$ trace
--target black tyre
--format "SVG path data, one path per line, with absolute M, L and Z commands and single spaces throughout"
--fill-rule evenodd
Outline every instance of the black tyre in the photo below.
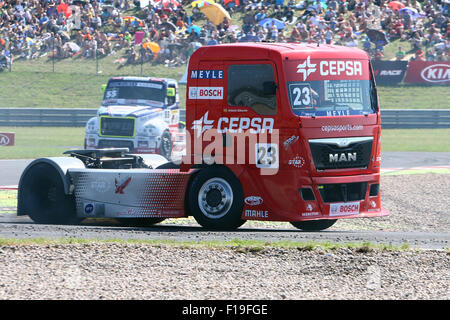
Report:
M 26 173 L 22 181 L 20 190 L 23 210 L 34 222 L 44 224 L 78 224 L 82 219 L 76 217 L 76 209 L 74 195 L 66 195 L 64 191 L 64 184 L 57 170 L 49 164 L 45 163 L 38 163 L 30 168 Z
M 161 136 L 160 154 L 166 158 L 166 159 L 170 160 L 172 152 L 172 144 L 171 135 L 169 131 L 164 131 L 164 132 Z
M 128 227 L 145 227 L 152 226 L 165 220 L 165 218 L 117 218 L 119 219 L 115 219 L 120 223 L 120 225 Z
M 336 219 L 323 219 L 319 220 L 315 220 L 303 221 L 291 222 L 291 224 L 295 227 L 304 231 L 319 231 L 324 230 L 332 226 L 338 220 Z
M 244 193 L 240 182 L 232 172 L 225 167 L 217 166 L 210 166 L 200 171 L 193 179 L 188 190 L 188 210 L 194 217 L 199 224 L 205 228 L 219 230 L 232 230 L 241 226 L 246 221 L 241 219 L 244 203 Z

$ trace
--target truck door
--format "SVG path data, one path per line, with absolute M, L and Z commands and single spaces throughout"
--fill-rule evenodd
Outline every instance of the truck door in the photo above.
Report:
M 225 86 L 224 67 L 222 62 L 201 61 L 196 65 L 191 65 L 188 73 L 187 100 L 188 110 L 187 120 L 192 119 L 191 131 L 193 136 L 193 140 L 198 140 L 206 130 L 215 129 L 218 121 L 222 113 L 222 108 L 224 104 L 224 88 Z M 197 154 L 202 150 L 195 149 L 192 154 Z M 207 142 L 201 143 L 205 146 Z
M 245 132 L 249 134 L 248 144 L 245 148 L 246 156 L 245 162 L 249 161 L 253 164 L 249 168 L 263 168 L 278 169 L 279 165 L 279 152 L 278 143 L 273 141 L 272 137 L 275 129 L 280 128 L 280 122 L 278 118 L 279 100 L 277 92 L 277 77 L 276 66 L 270 61 L 263 60 L 259 61 L 251 60 L 253 61 L 232 61 L 225 63 L 226 73 L 226 78 L 225 103 L 222 109 L 222 116 L 223 120 L 218 125 L 218 129 L 228 133 Z M 235 148 L 236 156 L 242 157 L 237 160 L 242 160 L 243 153 Z M 258 141 L 252 141 L 253 136 L 258 137 Z

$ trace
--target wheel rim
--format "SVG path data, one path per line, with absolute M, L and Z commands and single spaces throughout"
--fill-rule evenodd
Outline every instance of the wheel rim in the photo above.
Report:
M 198 200 L 199 207 L 203 214 L 207 217 L 213 219 L 218 219 L 226 215 L 231 207 L 233 202 L 233 194 L 232 189 L 228 182 L 221 178 L 212 178 L 205 182 L 199 191 Z

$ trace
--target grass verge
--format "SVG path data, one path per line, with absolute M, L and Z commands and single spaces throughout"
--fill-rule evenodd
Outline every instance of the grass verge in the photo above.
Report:
M 56 239 L 38 238 L 27 239 L 7 238 L 0 238 L 0 246 L 20 246 L 37 245 L 48 246 L 65 245 L 88 244 L 103 244 L 136 245 L 163 246 L 176 248 L 197 249 L 229 249 L 243 253 L 253 252 L 254 253 L 261 252 L 267 249 L 275 248 L 286 249 L 293 249 L 301 251 L 308 251 L 321 250 L 330 251 L 342 249 L 350 249 L 361 253 L 365 253 L 375 251 L 394 251 L 411 250 L 409 244 L 405 243 L 401 245 L 397 246 L 390 244 L 375 244 L 368 242 L 355 243 L 351 242 L 347 243 L 338 243 L 326 241 L 325 242 L 313 241 L 300 242 L 296 241 L 276 241 L 272 242 L 260 240 L 249 240 L 235 239 L 224 241 L 215 240 L 209 241 L 196 241 L 162 240 L 112 239 L 105 240 L 74 238 L 60 238 Z
M 84 128 L 25 127 L 0 127 L 0 132 L 13 132 L 16 134 L 15 141 L 15 146 L 0 147 L 0 159 L 32 159 L 47 156 L 62 156 L 63 151 L 80 148 L 83 144 L 84 136 Z M 430 152 L 450 152 L 450 129 L 384 129 L 382 132 L 382 151 L 407 151 Z

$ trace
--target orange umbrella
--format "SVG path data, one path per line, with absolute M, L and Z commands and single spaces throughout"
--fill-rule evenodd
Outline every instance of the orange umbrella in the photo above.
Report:
M 405 8 L 405 5 L 399 1 L 392 1 L 388 3 L 388 5 L 392 10 L 396 10 L 397 11 L 403 8 Z
M 150 49 L 154 54 L 158 53 L 161 49 L 157 42 L 146 42 L 142 44 L 142 47 L 145 49 Z
M 221 5 L 217 3 L 213 3 L 213 4 L 206 5 L 201 7 L 200 10 L 210 21 L 216 25 L 222 24 L 221 23 L 225 20 L 223 19 L 231 20 L 231 16 L 230 15 Z

